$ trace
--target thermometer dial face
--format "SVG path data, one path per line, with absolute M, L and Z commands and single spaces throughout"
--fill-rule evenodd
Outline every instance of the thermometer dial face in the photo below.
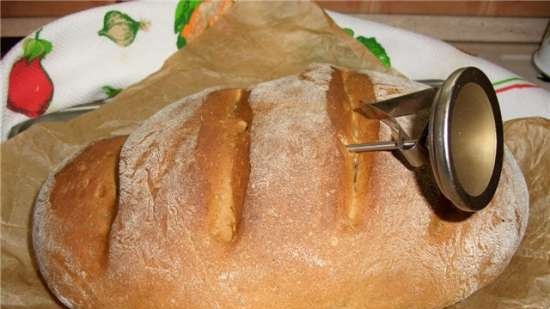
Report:
M 497 98 L 489 79 L 479 69 L 469 67 L 456 70 L 445 82 L 436 95 L 429 124 L 427 144 L 430 156 L 430 162 L 434 176 L 443 194 L 456 206 L 462 210 L 472 212 L 484 208 L 491 200 L 496 190 L 502 167 L 503 145 L 503 136 L 502 121 Z

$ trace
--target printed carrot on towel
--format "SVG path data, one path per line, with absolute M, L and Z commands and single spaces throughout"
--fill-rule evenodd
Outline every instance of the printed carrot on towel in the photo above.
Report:
M 178 35 L 177 44 L 178 48 L 181 48 L 198 36 L 206 29 L 211 26 L 232 6 L 233 2 L 232 0 L 213 1 L 209 0 L 180 0 L 176 10 L 174 30 Z

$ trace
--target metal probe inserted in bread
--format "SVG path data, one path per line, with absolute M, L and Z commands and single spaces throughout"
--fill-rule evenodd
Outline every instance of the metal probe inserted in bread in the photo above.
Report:
M 419 167 L 429 162 L 433 175 L 440 190 L 456 207 L 464 211 L 473 212 L 483 209 L 491 200 L 496 190 L 502 167 L 503 153 L 503 132 L 501 115 L 495 91 L 486 75 L 479 68 L 467 67 L 455 70 L 438 88 L 434 87 L 376 103 L 366 102 L 356 111 L 371 119 L 379 119 L 391 129 L 393 140 L 371 143 L 346 145 L 349 152 L 361 152 L 398 150 L 413 167 Z M 395 117 L 413 114 L 427 107 L 431 107 L 431 115 L 420 137 L 411 138 L 400 126 Z M 429 83 L 437 87 L 440 83 Z

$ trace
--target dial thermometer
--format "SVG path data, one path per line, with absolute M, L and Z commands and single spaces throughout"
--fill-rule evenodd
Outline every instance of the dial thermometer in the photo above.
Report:
M 384 151 L 398 150 L 412 167 L 419 167 L 429 164 L 436 183 L 441 192 L 458 208 L 464 211 L 473 212 L 483 209 L 490 201 L 495 193 L 502 169 L 503 151 L 503 131 L 502 120 L 497 97 L 491 82 L 481 70 L 473 67 L 467 67 L 456 70 L 438 87 L 432 87 L 402 96 L 374 103 L 365 101 L 358 111 L 368 118 L 380 120 L 391 128 L 393 141 L 346 145 L 349 152 Z M 413 139 L 403 130 L 395 118 L 401 116 L 414 114 L 425 108 L 432 108 L 429 119 L 421 135 Z

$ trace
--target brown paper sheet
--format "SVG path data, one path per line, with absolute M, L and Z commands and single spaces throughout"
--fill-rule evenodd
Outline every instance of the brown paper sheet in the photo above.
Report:
M 30 216 L 34 200 L 41 184 L 49 172 L 65 158 L 92 141 L 100 138 L 129 133 L 145 119 L 168 103 L 187 95 L 211 86 L 243 87 L 261 81 L 299 72 L 312 62 L 324 62 L 351 68 L 387 71 L 367 50 L 341 31 L 316 5 L 306 2 L 245 2 L 236 4 L 228 14 L 196 40 L 170 57 L 159 71 L 124 91 L 102 108 L 68 122 L 37 125 L 1 145 L 1 262 L 2 279 L 1 300 L 2 308 L 60 308 L 41 281 L 31 256 L 30 231 Z M 491 304 L 499 303 L 500 308 L 521 308 L 543 303 L 541 292 L 550 290 L 550 279 L 541 279 L 544 275 L 548 276 L 548 238 L 542 239 L 540 235 L 550 235 L 548 209 L 544 210 L 544 203 L 548 204 L 548 179 L 539 169 L 527 169 L 529 183 L 539 189 L 532 192 L 531 201 L 534 208 L 528 237 L 509 269 L 495 284 L 461 304 L 459 308 L 497 308 Z M 518 138 L 512 148 L 520 157 L 521 166 L 530 168 L 535 164 L 527 159 L 539 156 L 539 161 L 545 160 L 540 153 L 548 149 L 548 133 L 549 123 L 542 121 L 542 129 L 532 127 L 530 120 L 507 126 L 507 136 L 513 136 L 516 131 L 527 136 L 534 130 L 533 138 Z M 528 141 L 538 146 L 546 138 L 543 148 L 524 144 Z M 504 292 L 511 285 L 518 295 Z M 542 217 L 537 220 L 533 218 L 538 212 Z M 510 269 L 516 271 L 508 275 Z M 392 70 L 391 74 L 400 74 Z M 508 295 L 509 299 L 500 296 Z
M 527 118 L 505 122 L 504 129 L 505 142 L 514 155 L 525 177 L 529 192 L 530 200 L 530 210 L 527 231 L 520 247 L 507 268 L 494 282 L 453 307 L 457 309 L 480 309 L 487 308 L 510 309 L 550 309 L 550 164 L 550 120 L 541 118 Z

